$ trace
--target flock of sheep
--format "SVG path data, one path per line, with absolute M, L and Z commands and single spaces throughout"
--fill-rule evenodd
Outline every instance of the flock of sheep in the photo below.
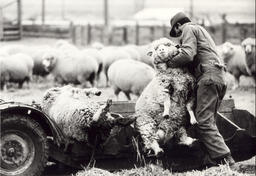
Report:
M 24 82 L 30 83 L 29 81 L 38 77 L 44 77 L 48 75 L 52 75 L 56 83 L 63 85 L 66 84 L 79 84 L 85 87 L 90 87 L 111 86 L 117 96 L 121 91 L 131 100 L 130 94 L 140 95 L 145 87 L 153 78 L 155 74 L 153 67 L 152 58 L 148 56 L 148 52 L 151 48 L 151 43 L 145 45 L 107 46 L 98 43 L 82 48 L 78 48 L 72 44 L 64 40 L 56 41 L 55 46 L 38 46 L 12 45 L 7 45 L 0 48 L 0 64 L 1 90 L 13 83 L 18 83 L 19 88 L 22 88 Z M 239 45 L 235 45 L 227 42 L 217 47 L 219 54 L 227 66 L 228 72 L 226 76 L 229 88 L 233 89 L 239 86 L 239 80 L 242 75 L 255 77 L 255 38 L 247 38 Z

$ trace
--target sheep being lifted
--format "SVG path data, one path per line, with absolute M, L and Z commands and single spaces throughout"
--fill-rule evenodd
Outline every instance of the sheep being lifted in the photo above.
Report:
M 109 112 L 109 108 L 111 104 L 110 99 L 105 105 L 101 105 L 97 102 L 91 99 L 90 97 L 96 95 L 100 95 L 101 92 L 95 88 L 89 88 L 85 89 L 77 88 L 70 86 L 65 86 L 63 87 L 57 87 L 47 90 L 43 98 L 42 105 L 42 109 L 55 121 L 66 136 L 72 139 L 83 142 L 90 142 L 88 136 L 88 132 L 92 126 L 92 125 L 101 123 L 105 125 L 107 121 L 111 123 L 114 119 Z M 111 128 L 110 126 L 107 131 L 110 132 Z
M 136 117 L 137 117 L 135 126 L 140 134 L 145 148 L 146 150 L 153 151 L 156 156 L 163 152 L 158 142 L 162 141 L 164 142 L 176 135 L 180 141 L 181 144 L 189 145 L 195 140 L 187 136 L 185 126 L 187 123 L 187 111 L 190 116 L 190 123 L 195 125 L 196 121 L 192 110 L 194 103 L 194 95 L 193 95 L 195 83 L 193 76 L 184 68 L 167 68 L 166 63 L 161 62 L 160 58 L 171 57 L 179 52 L 175 45 L 168 39 L 164 38 L 153 42 L 153 52 L 148 53 L 153 57 L 156 71 L 157 71 L 156 75 L 144 90 L 136 103 L 135 109 Z

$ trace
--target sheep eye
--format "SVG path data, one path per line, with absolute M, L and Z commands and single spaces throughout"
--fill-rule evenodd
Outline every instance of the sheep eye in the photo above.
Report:
M 162 82 L 164 83 L 165 81 L 163 78 Z

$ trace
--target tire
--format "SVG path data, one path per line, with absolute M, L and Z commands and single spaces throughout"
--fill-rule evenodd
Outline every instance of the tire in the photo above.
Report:
M 41 175 L 47 162 L 49 153 L 49 147 L 47 142 L 47 138 L 45 133 L 39 124 L 39 123 L 34 120 L 28 116 L 24 115 L 7 113 L 3 113 L 1 116 L 1 141 L 0 145 L 1 149 L 0 154 L 0 175 L 11 176 L 9 175 L 22 176 L 37 176 Z

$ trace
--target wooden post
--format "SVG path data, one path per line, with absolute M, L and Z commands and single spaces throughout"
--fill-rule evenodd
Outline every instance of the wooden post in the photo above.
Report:
M 101 43 L 104 43 L 104 26 L 100 26 L 100 33 L 101 31 L 100 39 Z
M 85 26 L 83 25 L 81 25 L 81 45 L 84 46 L 86 45 L 85 40 Z
M 74 25 L 72 25 L 71 32 L 72 43 L 75 44 L 76 44 L 76 26 Z
M 42 19 L 42 25 L 46 24 L 45 23 L 45 0 L 42 0 L 42 4 L 41 15 L 41 19 L 42 17 L 41 21 Z
M 22 9 L 21 5 L 22 7 L 21 0 L 17 0 L 17 12 L 18 12 L 17 16 L 18 14 L 17 18 L 19 33 L 19 39 L 21 39 L 22 35 Z
M 222 43 L 224 43 L 227 39 L 227 25 L 226 14 L 223 14 L 222 17 Z
M 91 37 L 92 33 L 91 35 L 92 27 L 89 22 L 87 25 L 87 44 L 89 45 L 91 42 Z
M 166 37 L 167 37 L 167 32 L 165 23 L 164 25 L 163 23 L 162 28 L 163 36 Z
M 108 0 L 104 0 L 104 22 L 105 26 L 108 26 L 109 24 L 109 20 L 108 7 Z
M 193 19 L 194 15 L 194 5 L 193 0 L 190 0 L 190 18 Z
M 123 40 L 126 45 L 128 42 L 128 29 L 127 28 L 129 27 L 125 26 L 123 28 Z
M 136 22 L 135 29 L 135 44 L 138 45 L 139 45 L 139 26 L 138 22 Z
M 4 25 L 3 19 L 3 15 L 2 8 L 0 8 L 0 41 L 2 41 L 4 36 L 3 31 L 4 30 L 3 27 L 4 29 L 3 23 Z
M 154 26 L 150 26 L 150 41 L 153 41 L 155 37 L 155 27 Z

